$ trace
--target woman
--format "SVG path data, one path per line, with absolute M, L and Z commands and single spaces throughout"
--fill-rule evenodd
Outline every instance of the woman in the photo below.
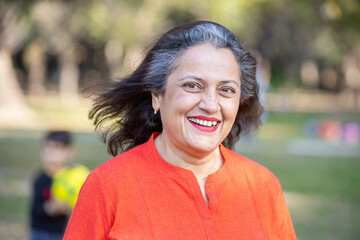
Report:
M 112 123 L 103 133 L 104 139 L 108 139 L 108 149 L 115 156 L 119 149 L 127 151 L 101 165 L 92 172 L 84 184 L 68 226 L 64 239 L 296 239 L 294 231 L 278 180 L 270 171 L 258 164 L 229 150 L 242 133 L 256 128 L 260 125 L 259 118 L 263 110 L 258 100 L 258 88 L 255 77 L 256 65 L 255 59 L 241 46 L 233 34 L 227 28 L 215 23 L 203 21 L 179 26 L 166 33 L 158 40 L 137 69 L 129 76 L 113 84 L 112 88 L 98 97 L 89 115 L 98 128 L 108 122 Z

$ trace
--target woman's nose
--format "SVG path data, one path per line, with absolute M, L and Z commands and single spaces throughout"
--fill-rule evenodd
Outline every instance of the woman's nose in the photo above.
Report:
M 215 113 L 219 111 L 220 109 L 219 100 L 217 94 L 209 93 L 204 93 L 204 94 L 199 104 L 199 108 L 209 113 Z

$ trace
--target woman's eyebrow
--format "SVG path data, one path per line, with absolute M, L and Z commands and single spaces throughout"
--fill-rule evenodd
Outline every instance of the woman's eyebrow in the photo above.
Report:
M 221 81 L 222 84 L 233 83 L 237 85 L 239 87 L 240 87 L 239 83 L 237 81 L 233 80 L 225 80 Z
M 203 82 L 205 81 L 201 78 L 194 75 L 188 75 L 178 80 L 178 82 L 181 82 L 182 81 L 190 78 L 191 79 L 197 80 Z
M 188 75 L 184 77 L 179 79 L 178 82 L 180 82 L 184 80 L 189 79 L 189 78 L 192 79 L 202 82 L 206 82 L 205 80 L 201 78 L 194 75 Z M 224 84 L 233 83 L 237 85 L 239 87 L 240 87 L 239 83 L 237 81 L 233 80 L 223 80 L 219 83 Z

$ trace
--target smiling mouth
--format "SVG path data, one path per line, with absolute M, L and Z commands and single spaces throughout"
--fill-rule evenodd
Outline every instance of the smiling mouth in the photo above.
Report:
M 195 124 L 201 126 L 205 127 L 209 127 L 209 128 L 217 126 L 220 122 L 218 121 L 211 121 L 205 120 L 194 118 L 190 118 L 192 117 L 188 118 L 189 120 L 190 121 Z

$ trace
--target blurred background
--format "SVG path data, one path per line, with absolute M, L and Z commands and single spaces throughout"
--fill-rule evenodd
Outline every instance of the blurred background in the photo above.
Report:
M 177 25 L 195 20 L 209 20 L 221 23 L 235 33 L 243 44 L 256 56 L 259 66 L 258 76 L 262 89 L 262 98 L 267 111 L 263 116 L 264 125 L 257 133 L 242 138 L 236 145 L 236 151 L 268 167 L 280 179 L 290 211 L 298 239 L 360 239 L 360 193 L 359 189 L 360 175 L 359 125 L 360 121 L 360 0 L 229 0 L 225 1 L 217 0 L 88 0 L 46 0 L 8 1 L 0 0 L 0 239 L 27 239 L 30 186 L 34 174 L 40 167 L 40 142 L 46 130 L 63 129 L 73 131 L 75 138 L 75 160 L 92 169 L 110 158 L 87 117 L 93 87 L 112 78 L 122 77 L 135 69 L 140 62 L 146 49 L 164 32 Z

